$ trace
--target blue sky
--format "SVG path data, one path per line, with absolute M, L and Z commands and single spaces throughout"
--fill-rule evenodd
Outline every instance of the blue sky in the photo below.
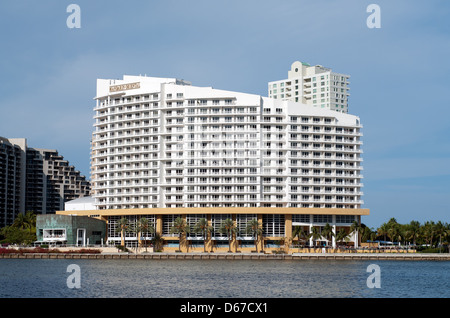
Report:
M 96 78 L 121 78 L 123 74 L 183 78 L 198 86 L 206 86 L 267 96 L 267 82 L 285 78 L 292 62 L 297 60 L 329 67 L 335 71 L 350 75 L 350 113 L 359 116 L 364 126 L 364 207 L 371 209 L 371 215 L 363 218 L 363 223 L 374 228 L 394 216 L 399 222 L 438 220 L 450 223 L 450 101 L 448 95 L 450 88 L 450 1 L 417 1 L 405 0 L 389 1 L 337 0 L 308 1 L 290 0 L 276 1 L 256 0 L 123 1 L 1 0 L 0 5 L 0 76 L 0 136 L 11 138 L 26 137 L 31 147 L 56 149 L 85 175 L 89 177 L 90 143 Z M 381 7 L 381 29 L 371 29 L 366 26 L 367 6 L 373 2 Z M 68 29 L 66 7 L 73 2 L 81 7 L 81 29 Z

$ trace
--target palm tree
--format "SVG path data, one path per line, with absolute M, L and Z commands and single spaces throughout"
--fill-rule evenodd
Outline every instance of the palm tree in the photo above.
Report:
M 227 235 L 229 244 L 229 252 L 231 252 L 231 241 L 235 232 L 237 231 L 237 229 L 232 219 L 228 218 L 222 222 L 220 226 L 219 230 L 221 233 L 225 233 Z
M 445 237 L 446 235 L 446 226 L 440 221 L 438 221 L 435 226 L 435 232 L 437 237 L 439 237 L 439 251 L 440 251 L 442 243 L 442 237 Z
M 153 234 L 155 231 L 155 229 L 153 223 L 147 218 L 140 218 L 137 223 L 135 229 L 137 234 L 138 240 L 138 245 L 140 245 L 141 235 L 143 233 L 149 233 Z M 145 244 L 145 249 L 147 253 L 147 244 Z
M 400 242 L 402 237 L 401 228 L 400 224 L 398 223 L 397 222 L 395 218 L 391 218 L 388 222 L 387 224 L 388 226 L 387 233 L 390 238 L 393 242 L 397 241 Z
M 349 237 L 349 233 L 343 228 L 339 228 L 341 229 L 337 232 L 336 237 L 337 242 L 342 242 L 348 238 Z
M 422 234 L 425 241 L 431 246 L 433 245 L 433 241 L 435 234 L 436 231 L 435 230 L 436 227 L 434 221 L 426 221 L 422 229 Z
M 314 225 L 311 229 L 310 234 L 311 239 L 312 237 L 314 244 L 312 245 L 316 245 L 315 241 L 321 238 L 322 236 L 320 232 L 320 229 L 318 227 L 314 227 Z
M 257 219 L 251 219 L 247 224 L 247 228 L 246 226 L 247 233 L 251 233 L 254 239 L 256 252 L 258 253 L 257 243 L 259 242 L 259 238 L 260 238 L 263 232 L 263 230 L 260 226 L 260 224 Z
M 379 235 L 384 237 L 384 241 L 388 240 L 387 239 L 386 236 L 388 235 L 389 225 L 387 223 L 383 223 L 377 230 L 378 234 Z
M 361 241 L 364 242 L 368 242 L 366 241 L 371 240 L 371 238 L 373 235 L 373 230 L 364 224 L 361 224 Z
M 178 234 L 179 238 L 179 251 L 181 251 L 180 247 L 181 245 L 181 241 L 182 235 L 190 232 L 190 228 L 189 225 L 186 224 L 185 220 L 180 217 L 177 217 L 175 220 L 173 225 L 170 230 L 170 233 L 173 233 Z
M 25 215 L 25 221 L 30 232 L 30 234 L 33 232 L 35 232 L 36 224 L 36 216 L 34 212 L 32 211 L 27 211 Z
M 299 226 L 295 226 L 292 235 L 293 233 L 293 238 L 294 240 L 297 236 L 298 237 L 298 241 L 301 241 L 302 239 L 302 238 L 306 241 L 309 237 L 308 233 L 302 228 L 304 227 Z M 299 244 L 299 248 L 300 250 L 300 246 Z
M 353 222 L 350 227 L 350 233 L 354 233 L 355 235 L 355 246 L 356 246 L 358 239 L 358 235 L 361 231 L 363 229 L 361 225 L 357 221 L 353 221 Z
M 194 232 L 199 233 L 201 233 L 204 241 L 204 252 L 206 252 L 206 243 L 208 236 L 209 233 L 213 230 L 212 226 L 210 226 L 205 218 L 201 218 L 197 223 L 194 228 Z
M 326 238 L 327 242 L 327 245 L 329 240 L 332 240 L 332 237 L 335 237 L 335 232 L 334 234 L 333 227 L 328 223 L 326 223 L 326 224 L 323 228 L 321 232 L 322 236 L 324 236 Z
M 125 246 L 125 233 L 132 231 L 132 227 L 129 223 L 128 219 L 124 217 L 120 219 L 116 226 L 115 231 L 121 233 L 121 245 L 124 246 Z
M 153 245 L 153 251 L 157 251 L 158 252 L 162 250 L 162 248 L 164 241 L 163 237 L 159 233 L 155 232 L 153 237 L 151 241 Z
M 414 246 L 415 244 L 416 246 L 416 238 L 418 237 L 420 229 L 420 223 L 417 221 L 411 221 L 410 223 L 405 225 L 404 228 L 404 233 L 405 241 L 408 241 L 409 244 L 411 244 L 411 239 Z
M 371 230 L 369 238 L 372 242 L 377 238 L 377 231 L 376 231 L 372 228 L 371 227 L 370 232 Z
M 409 225 L 407 227 L 407 232 L 406 234 L 408 238 L 413 240 L 413 245 L 416 245 L 416 238 L 418 237 L 420 229 L 420 223 L 417 221 L 411 221 Z
M 395 241 L 398 241 L 398 239 L 400 235 L 399 227 L 395 225 L 392 225 L 388 230 L 388 234 L 394 244 Z
M 16 217 L 13 222 L 13 226 L 17 228 L 22 229 L 22 230 L 28 228 L 28 224 L 24 214 L 23 213 L 19 213 Z

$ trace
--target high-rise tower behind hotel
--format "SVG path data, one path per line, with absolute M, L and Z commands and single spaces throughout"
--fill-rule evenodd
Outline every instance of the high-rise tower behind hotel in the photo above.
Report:
M 310 105 L 317 108 L 321 108 L 346 113 L 348 113 L 349 81 L 349 75 L 342 74 L 334 72 L 330 69 L 319 65 L 311 66 L 307 63 L 296 61 L 291 66 L 291 68 L 288 72 L 288 79 L 273 81 L 268 83 L 268 96 L 275 99 L 294 101 Z

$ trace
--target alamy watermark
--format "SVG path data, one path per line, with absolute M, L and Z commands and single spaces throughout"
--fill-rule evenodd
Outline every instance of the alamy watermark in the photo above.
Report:
M 371 14 L 367 18 L 366 23 L 367 27 L 371 29 L 376 28 L 381 28 L 381 7 L 377 4 L 369 4 L 366 9 L 366 12 Z M 71 4 L 67 6 L 66 12 L 71 14 L 67 18 L 66 23 L 67 27 L 71 29 L 76 28 L 81 28 L 81 9 L 79 5 L 75 4 Z
M 66 23 L 67 27 L 71 29 L 76 28 L 81 28 L 81 10 L 79 5 L 75 4 L 71 4 L 67 7 L 66 11 L 67 13 L 71 13 L 67 18 Z
M 379 5 L 375 4 L 370 4 L 369 6 L 368 4 L 366 11 L 367 13 L 371 13 L 367 18 L 366 23 L 367 27 L 371 29 L 376 28 L 381 28 L 381 10 Z
M 67 273 L 71 273 L 67 278 L 66 283 L 68 288 L 72 289 L 76 288 L 77 289 L 81 288 L 81 270 L 79 265 L 74 264 L 70 264 L 67 268 Z
M 368 288 L 381 288 L 381 270 L 379 265 L 374 264 L 370 264 L 367 268 L 366 272 L 371 273 L 368 277 L 366 283 Z

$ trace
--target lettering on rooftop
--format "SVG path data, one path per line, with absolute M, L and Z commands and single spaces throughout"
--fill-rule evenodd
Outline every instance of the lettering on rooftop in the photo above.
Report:
M 137 82 L 135 83 L 122 84 L 118 85 L 110 86 L 109 92 L 115 92 L 120 91 L 134 89 L 139 89 L 140 87 L 140 82 Z

